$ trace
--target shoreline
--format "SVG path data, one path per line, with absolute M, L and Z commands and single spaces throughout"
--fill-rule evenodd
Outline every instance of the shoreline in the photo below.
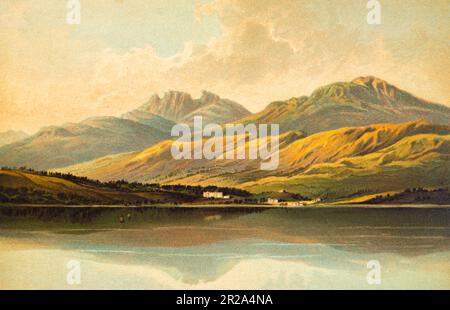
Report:
M 183 204 L 177 205 L 169 204 L 147 205 L 132 205 L 128 206 L 122 205 L 64 205 L 60 204 L 50 205 L 26 204 L 0 204 L 0 208 L 8 207 L 17 208 L 91 208 L 114 209 L 156 208 L 167 209 L 167 208 L 178 209 L 236 209 L 240 208 L 245 209 L 314 209 L 333 208 L 370 208 L 375 209 L 398 208 L 450 208 L 450 204 L 443 205 L 441 204 L 344 204 L 331 203 L 327 204 L 316 204 L 304 206 L 289 206 L 265 205 L 243 204 L 238 205 L 234 204 Z

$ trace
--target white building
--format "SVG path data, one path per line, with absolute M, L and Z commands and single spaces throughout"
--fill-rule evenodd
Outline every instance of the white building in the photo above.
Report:
M 279 204 L 279 200 L 274 198 L 268 198 L 267 201 L 268 204 Z
M 205 198 L 222 199 L 228 199 L 231 197 L 228 195 L 223 195 L 223 192 L 203 192 L 203 197 Z
M 299 201 L 290 201 L 292 202 L 287 202 L 286 205 L 289 206 L 293 207 L 298 206 L 305 206 L 305 202 Z

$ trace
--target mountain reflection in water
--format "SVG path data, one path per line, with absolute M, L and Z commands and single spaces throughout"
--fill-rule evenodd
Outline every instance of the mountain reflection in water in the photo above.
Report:
M 224 209 L 188 208 L 49 208 L 13 210 L 4 209 L 0 213 L 0 228 L 1 288 L 70 288 L 65 281 L 66 262 L 71 259 L 79 260 L 83 267 L 83 280 L 79 288 L 178 288 L 182 289 L 211 288 L 271 288 L 275 289 L 332 288 L 450 288 L 450 208 L 381 208 L 321 207 L 290 209 L 262 209 L 228 208 Z M 383 277 L 382 285 L 374 286 L 366 284 L 367 262 L 374 259 L 380 261 Z M 121 216 L 126 218 L 125 223 L 118 223 Z M 41 280 L 30 281 L 30 277 Z

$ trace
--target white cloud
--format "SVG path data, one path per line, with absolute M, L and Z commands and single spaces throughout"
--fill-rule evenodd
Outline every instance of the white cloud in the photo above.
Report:
M 51 41 L 45 38 L 32 44 L 33 51 L 25 52 L 31 35 L 19 32 L 6 38 L 6 48 L 0 49 L 1 54 L 20 50 L 20 58 L 14 56 L 0 65 L 10 79 L 0 79 L 0 98 L 23 110 L 22 116 L 17 113 L 16 122 L 25 122 L 28 112 L 48 107 L 49 113 L 43 116 L 31 115 L 35 126 L 58 120 L 73 120 L 96 114 L 118 115 L 142 103 L 154 93 L 161 93 L 171 89 L 186 91 L 195 95 L 206 89 L 242 103 L 255 112 L 271 101 L 309 94 L 315 88 L 331 82 L 349 80 L 361 75 L 375 75 L 424 98 L 448 104 L 450 100 L 448 79 L 450 67 L 448 38 L 450 33 L 445 13 L 450 10 L 443 0 L 430 5 L 414 0 L 406 8 L 401 0 L 383 3 L 383 24 L 378 26 L 367 25 L 365 15 L 367 11 L 363 2 L 347 0 L 343 1 L 257 0 L 216 0 L 197 7 L 196 18 L 200 21 L 207 16 L 216 16 L 222 24 L 222 35 L 206 44 L 185 42 L 183 51 L 169 58 L 161 58 L 152 46 L 137 47 L 123 53 L 108 48 L 105 42 L 75 39 L 70 29 L 35 29 L 33 36 L 41 32 L 54 34 Z M 16 13 L 14 30 L 23 21 L 21 13 Z M 437 27 L 431 28 L 428 22 L 432 19 Z M 6 109 L 11 114 L 18 109 Z

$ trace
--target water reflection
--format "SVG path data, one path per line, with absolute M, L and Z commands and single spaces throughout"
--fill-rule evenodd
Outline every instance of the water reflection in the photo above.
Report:
M 350 208 L 279 209 L 253 210 L 233 208 L 223 210 L 215 209 L 133 209 L 83 210 L 83 217 L 74 208 L 58 214 L 53 210 L 39 214 L 28 214 L 24 217 L 11 216 L 4 212 L 0 219 L 0 244 L 13 240 L 16 245 L 26 241 L 33 244 L 14 250 L 6 246 L 0 247 L 2 260 L 13 271 L 18 254 L 23 259 L 25 251 L 41 257 L 37 261 L 59 261 L 68 256 L 80 258 L 96 276 L 84 279 L 83 286 L 98 288 L 356 288 L 370 288 L 365 280 L 367 260 L 379 259 L 387 276 L 381 288 L 415 288 L 422 287 L 449 288 L 450 235 L 449 208 L 384 209 Z M 125 223 L 118 223 L 117 218 L 125 212 L 130 214 Z M 59 278 L 51 272 L 40 277 Z M 46 285 L 58 283 L 64 288 L 65 283 L 45 281 Z M 17 281 L 8 278 L 7 273 L 1 276 L 4 280 Z M 24 260 L 24 264 L 34 264 Z

